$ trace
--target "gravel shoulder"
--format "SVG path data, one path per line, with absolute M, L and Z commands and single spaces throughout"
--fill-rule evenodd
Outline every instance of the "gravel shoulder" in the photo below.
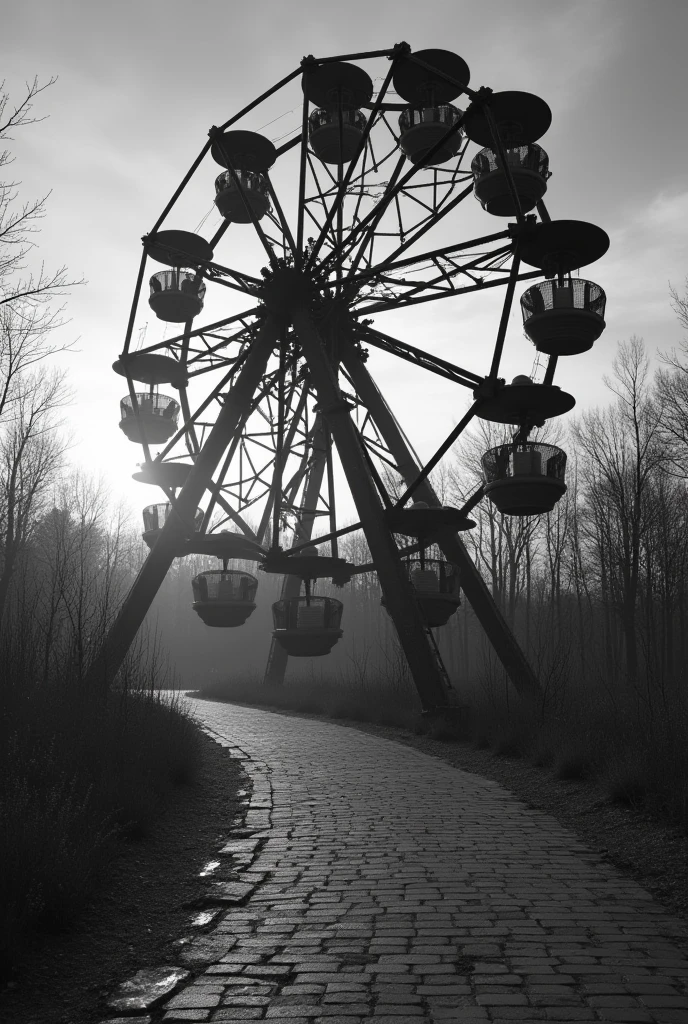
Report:
M 199 877 L 201 868 L 228 837 L 231 824 L 240 809 L 245 778 L 238 762 L 216 743 L 203 734 L 203 764 L 194 783 L 177 789 L 164 814 L 156 821 L 146 839 L 118 843 L 114 859 L 110 861 L 91 900 L 68 933 L 39 935 L 24 957 L 16 980 L 0 994 L 0 1023 L 9 1024 L 89 1024 L 114 1015 L 105 1011 L 104 998 L 121 982 L 141 968 L 180 964 L 179 940 L 191 933 L 190 922 L 196 912 L 188 907 L 208 890 L 207 880 Z

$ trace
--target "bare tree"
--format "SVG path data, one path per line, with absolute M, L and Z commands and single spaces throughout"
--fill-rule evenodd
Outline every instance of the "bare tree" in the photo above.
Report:
M 12 419 L 0 430 L 0 621 L 1 625 L 11 579 L 20 553 L 30 539 L 38 517 L 43 511 L 46 494 L 61 463 L 65 445 L 59 434 L 55 416 L 56 411 L 64 401 L 64 389 L 62 375 L 54 375 L 26 378 L 26 390 L 16 398 Z
M 68 280 L 66 266 L 48 272 L 42 264 L 39 269 L 31 271 L 27 263 L 35 245 L 32 236 L 38 231 L 38 223 L 45 215 L 49 192 L 41 198 L 19 203 L 18 181 L 0 181 L 0 306 L 9 306 L 17 310 L 40 307 L 57 295 L 64 295 L 66 290 L 75 283 Z M 13 130 L 43 120 L 31 116 L 35 97 L 55 83 L 55 77 L 42 85 L 35 77 L 31 84 L 27 83 L 25 97 L 15 106 L 11 107 L 9 95 L 3 91 L 4 83 L 0 84 L 0 142 L 11 141 Z M 13 162 L 10 151 L 4 148 L 0 153 L 0 172 Z M 55 325 L 55 313 L 48 311 L 45 315 L 45 329 Z
M 615 607 L 622 623 L 627 680 L 634 685 L 638 676 L 637 612 L 644 543 L 657 515 L 657 504 L 652 500 L 654 475 L 666 464 L 666 453 L 661 438 L 662 409 L 653 399 L 647 356 L 641 339 L 635 337 L 621 345 L 613 364 L 614 376 L 604 381 L 617 399 L 613 407 L 584 414 L 574 428 L 573 433 L 579 448 L 582 467 L 582 495 L 587 507 L 588 533 L 594 551 L 593 558 L 599 569 L 603 602 Z
M 51 332 L 63 324 L 62 309 L 50 304 L 72 284 L 64 267 L 48 272 L 43 265 L 32 267 L 35 244 L 34 236 L 45 213 L 48 194 L 36 200 L 20 203 L 17 181 L 0 181 L 0 625 L 3 617 L 11 579 L 20 553 L 30 538 L 37 517 L 43 513 L 42 501 L 64 454 L 65 443 L 58 437 L 57 410 L 67 397 L 63 374 L 40 370 L 38 365 L 54 352 L 69 346 L 53 345 Z M 11 141 L 13 131 L 38 121 L 32 113 L 35 98 L 53 83 L 54 79 L 42 84 L 35 78 L 19 103 L 13 106 L 0 86 L 0 141 Z M 0 149 L 0 175 L 12 162 L 9 149 Z
M 675 349 L 659 354 L 666 368 L 658 371 L 656 375 L 656 387 L 657 399 L 663 410 L 661 429 L 663 441 L 666 447 L 668 459 L 675 472 L 684 477 L 688 475 L 688 334 L 680 343 L 679 352 Z M 686 278 L 684 295 L 680 297 L 675 288 L 670 286 L 671 305 L 680 323 L 688 333 L 688 278 Z

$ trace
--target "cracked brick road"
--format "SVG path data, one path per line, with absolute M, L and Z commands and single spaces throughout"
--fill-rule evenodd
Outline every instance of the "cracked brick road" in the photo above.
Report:
M 273 1024 L 355 1024 L 373 1019 L 389 1024 L 423 1021 L 602 1021 L 688 1024 L 688 928 L 653 902 L 648 892 L 607 864 L 546 813 L 531 809 L 494 782 L 465 772 L 411 748 L 341 726 L 229 705 L 193 700 L 193 711 L 213 737 L 241 758 L 254 783 L 250 808 L 235 850 L 242 881 L 256 886 L 244 904 L 226 911 L 212 931 L 196 940 L 218 954 L 208 968 L 164 1006 L 163 1020 L 236 1021 L 265 1019 Z

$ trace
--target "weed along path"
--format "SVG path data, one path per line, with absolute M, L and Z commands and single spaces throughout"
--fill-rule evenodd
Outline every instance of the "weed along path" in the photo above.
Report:
M 253 780 L 253 795 L 244 828 L 236 837 L 237 877 L 245 887 L 242 902 L 223 913 L 197 942 L 208 952 L 191 980 L 153 1014 L 156 1020 L 237 1021 L 251 1019 L 300 1024 L 378 1020 L 393 1024 L 417 1021 L 548 1021 L 681 1022 L 688 1020 L 688 932 L 684 923 L 668 915 L 643 889 L 608 865 L 550 816 L 529 808 L 494 782 L 465 772 L 407 746 L 330 723 L 287 716 L 239 706 L 192 699 L 193 710 L 208 731 L 238 758 Z

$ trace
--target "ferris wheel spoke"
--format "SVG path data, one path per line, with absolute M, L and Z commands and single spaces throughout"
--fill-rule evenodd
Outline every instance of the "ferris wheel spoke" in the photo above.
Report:
M 468 249 L 506 239 L 510 237 L 509 231 L 507 230 L 481 237 L 457 244 L 440 248 L 409 257 L 403 260 L 396 260 L 396 252 L 392 254 L 380 263 L 360 272 L 349 279 L 349 283 L 353 284 L 366 280 L 380 271 L 391 272 L 403 268 L 411 267 L 415 264 L 419 264 L 436 257 L 449 257 L 453 254 Z
M 231 222 L 227 219 L 223 217 L 222 221 L 217 230 L 210 240 L 209 245 L 214 252 L 218 244 L 222 239 L 228 230 Z
M 198 337 L 204 334 L 230 325 L 233 323 L 241 322 L 249 317 L 264 317 L 265 310 L 263 306 L 258 306 L 251 309 L 189 331 L 187 336 L 190 338 Z M 185 338 L 185 332 L 164 341 L 144 348 L 139 351 L 149 353 L 157 352 L 164 348 L 172 346 L 178 343 L 183 343 Z
M 513 259 L 510 271 L 495 346 L 491 368 L 487 379 L 493 381 L 497 379 L 509 318 L 515 290 L 515 286 L 519 278 L 520 258 L 520 246 L 517 238 Z
M 379 201 L 377 206 L 352 229 L 348 237 L 342 245 L 335 248 L 323 262 L 329 264 L 335 257 L 343 260 L 349 256 L 355 245 L 359 244 L 359 235 L 368 227 L 367 232 L 360 243 L 357 254 L 352 263 L 351 271 L 355 273 L 358 265 L 368 247 L 370 236 L 386 211 L 388 205 L 393 199 L 395 194 L 395 186 L 407 159 L 402 154 L 397 162 L 384 194 Z
M 161 460 L 171 453 L 179 441 L 184 437 L 186 432 L 189 428 L 195 431 L 196 426 L 202 426 L 202 422 L 201 418 L 206 410 L 212 403 L 220 392 L 228 385 L 235 373 L 238 367 L 233 367 L 231 371 L 225 376 L 211 393 L 193 414 L 190 413 L 188 418 L 179 430 L 178 429 L 165 446 L 162 453 L 156 457 Z M 201 439 L 198 449 L 199 451 L 202 446 L 203 439 Z
M 369 150 L 367 147 L 364 153 L 359 180 L 352 185 L 355 189 L 356 201 L 351 216 L 351 223 L 352 227 L 356 226 L 360 220 L 359 211 L 364 198 L 367 196 L 366 185 L 366 173 L 369 155 Z
M 428 290 L 437 294 L 444 294 L 448 290 L 452 293 L 456 290 L 452 279 L 461 274 L 468 276 L 474 284 L 479 285 L 484 279 L 471 275 L 470 270 L 489 272 L 496 269 L 492 264 L 500 255 L 511 255 L 511 247 L 507 246 L 500 252 L 489 254 L 481 254 L 464 265 L 452 264 L 452 270 L 439 266 L 440 274 L 432 279 L 419 282 L 385 275 L 379 275 L 378 280 L 389 287 L 406 288 L 407 291 L 400 293 L 393 301 L 399 300 L 405 302 Z M 430 262 L 437 266 L 439 257 L 433 257 Z
M 314 224 L 319 231 L 321 227 L 320 223 L 317 219 L 308 205 L 305 207 L 305 211 L 311 219 Z M 332 246 L 334 247 L 336 244 L 336 239 L 332 230 L 330 240 Z
M 422 224 L 427 220 L 428 216 L 433 217 L 436 211 L 435 206 L 431 203 L 425 202 L 416 195 L 414 190 L 408 189 L 402 189 L 395 197 L 395 202 L 399 201 L 400 196 L 408 198 L 411 202 L 416 204 L 426 211 L 426 215 L 423 219 Z M 402 234 L 405 233 L 402 229 Z
M 423 226 L 420 227 L 411 237 L 407 237 L 397 249 L 389 255 L 382 265 L 391 264 L 405 251 L 412 246 L 424 235 L 466 198 L 473 193 L 473 182 L 471 184 L 448 203 L 445 207 L 438 210 L 432 218 L 428 218 Z
M 429 353 L 401 341 L 370 326 L 358 328 L 358 335 L 369 344 L 379 349 L 453 381 L 472 390 L 484 381 L 483 377 Z
M 162 459 L 170 453 L 182 437 L 187 426 L 193 429 L 197 426 L 203 430 L 199 448 L 203 445 L 206 428 L 212 427 L 212 423 L 204 423 L 201 418 L 214 401 L 219 402 L 221 397 L 241 368 L 249 355 L 250 349 L 247 348 L 236 360 L 229 371 L 220 381 L 193 414 L 189 414 L 184 426 L 177 431 L 157 458 Z M 254 411 L 256 403 L 262 399 L 262 392 L 259 391 L 258 396 L 250 408 L 249 413 Z M 215 365 L 208 369 L 216 369 Z
M 292 254 L 295 258 L 296 252 L 296 243 L 294 239 L 288 222 L 282 208 L 268 171 L 264 172 L 269 194 L 277 213 L 280 225 L 288 244 Z
M 210 282 L 251 297 L 255 298 L 259 298 L 259 294 L 255 288 L 248 287 L 244 284 L 239 284 L 234 281 L 226 280 L 221 277 L 207 277 L 206 281 Z
M 220 342 L 220 346 L 212 346 L 205 336 L 201 336 L 199 340 L 202 344 L 188 349 L 189 355 L 187 362 L 187 367 L 196 366 L 200 361 L 205 364 L 199 369 L 192 369 L 188 374 L 189 379 L 200 375 L 205 372 L 209 372 L 228 364 L 235 364 L 239 357 L 239 353 L 235 356 L 228 356 L 224 353 L 218 354 L 219 348 L 226 348 L 227 342 Z
M 189 455 L 194 459 L 200 450 L 200 446 L 196 432 L 193 417 L 190 408 L 188 398 L 188 391 L 186 386 L 181 386 L 178 390 L 180 400 L 180 404 L 184 421 L 187 426 L 185 437 L 186 444 Z
M 206 273 L 206 280 L 223 284 L 229 287 L 234 287 L 248 295 L 255 297 L 259 296 L 258 290 L 262 284 L 261 280 L 245 273 L 230 268 L 196 254 L 193 258 L 193 263 L 199 270 Z M 188 261 L 189 257 L 185 251 L 166 242 L 165 251 L 175 257 L 179 266 Z M 225 221 L 224 229 L 220 228 L 216 236 L 222 237 L 229 225 L 229 221 Z M 146 236 L 146 241 L 155 242 L 153 236 Z M 225 281 L 225 277 L 232 278 L 232 283 Z M 207 243 L 210 249 L 212 243 Z
M 333 245 L 337 244 L 335 229 L 329 216 L 327 200 L 336 194 L 337 183 L 326 164 L 325 168 L 331 180 L 331 187 L 323 189 L 310 153 L 307 153 L 308 165 L 316 191 L 314 195 L 305 200 L 308 210 L 318 227 L 318 238 L 324 236 L 331 240 Z M 321 204 L 325 220 L 321 225 L 312 213 L 310 206 L 315 203 Z M 312 254 L 309 254 L 305 267 L 312 265 Z
M 396 61 L 392 60 L 390 67 L 374 104 L 371 115 L 367 120 L 356 149 L 345 174 L 338 186 L 337 193 L 331 207 L 320 235 L 316 240 L 309 257 L 308 266 L 314 265 L 319 251 L 326 237 L 330 226 L 336 216 L 341 215 L 346 193 L 361 155 L 365 153 L 368 146 L 371 131 L 377 120 L 377 116 L 392 78 Z M 343 122 L 340 110 L 339 119 L 340 134 L 343 127 Z M 342 147 L 340 141 L 340 152 Z
M 465 114 L 460 117 L 426 153 L 420 161 L 414 165 L 401 179 L 397 180 L 405 161 L 403 153 L 397 168 L 397 175 L 393 176 L 394 184 L 390 183 L 385 193 L 378 203 L 378 207 L 362 221 L 349 237 L 348 242 L 351 243 L 352 236 L 359 233 L 365 227 L 369 231 L 375 229 L 375 225 L 380 221 L 389 204 L 399 192 L 401 192 L 416 173 L 429 165 L 433 156 L 437 153 L 445 142 L 463 128 Z M 362 244 L 353 265 L 354 272 L 357 267 L 365 247 Z
M 428 262 L 439 270 L 439 274 L 429 280 L 426 276 L 420 281 L 399 276 L 392 276 L 388 274 L 378 274 L 370 283 L 370 292 L 359 296 L 359 301 L 366 301 L 375 295 L 375 289 L 385 288 L 387 295 L 380 296 L 380 300 L 392 304 L 404 304 L 412 300 L 424 292 L 429 292 L 437 297 L 447 294 L 453 294 L 457 290 L 453 280 L 457 275 L 465 275 L 478 287 L 485 279 L 474 274 L 469 271 L 481 271 L 489 273 L 499 269 L 492 265 L 492 254 L 482 254 L 462 266 L 449 260 L 449 268 L 440 264 L 438 258 L 434 257 Z M 511 254 L 511 249 L 507 246 L 505 253 Z
M 208 345 L 205 332 L 199 336 L 207 348 L 200 350 L 198 355 L 189 360 L 188 366 L 195 365 L 199 360 L 207 358 L 216 358 L 218 361 L 209 366 L 193 369 L 189 373 L 189 377 L 197 376 L 210 370 L 227 361 L 236 362 L 241 353 L 231 357 L 217 354 L 232 344 L 238 344 L 243 347 L 250 342 L 258 323 L 243 325 L 241 330 L 228 337 L 218 336 L 213 333 L 208 333 L 207 336 L 217 340 L 216 345 Z
M 398 227 L 398 234 L 402 244 L 389 258 L 393 258 L 410 247 L 431 228 L 435 226 L 443 217 L 457 206 L 465 198 L 473 192 L 473 184 L 471 180 L 471 185 L 450 201 L 448 192 L 444 198 L 438 201 L 435 193 L 431 202 L 425 202 L 417 197 L 412 191 L 405 189 L 400 193 L 396 195 L 394 200 L 397 213 Z M 404 226 L 399 199 L 400 195 L 406 198 L 426 211 L 425 216 L 411 225 Z M 428 188 L 425 184 L 417 188 Z
M 259 538 L 245 521 L 239 512 L 233 509 L 222 493 L 220 488 L 211 480 L 208 484 L 208 490 L 212 493 L 213 504 L 208 506 L 209 511 L 206 512 L 201 530 L 202 532 L 206 532 L 210 523 L 210 519 L 215 506 L 219 506 L 226 514 L 226 519 L 222 520 L 215 527 L 221 527 L 226 522 L 230 521 L 235 523 L 241 530 L 244 535 L 255 542 L 260 543 Z
M 427 296 L 423 295 L 407 299 L 402 297 L 389 302 L 382 301 L 358 308 L 352 312 L 355 317 L 362 317 L 389 310 L 438 300 L 450 297 L 507 285 L 508 279 L 503 278 L 495 280 L 480 280 L 478 284 L 445 290 L 443 292 Z M 517 281 L 531 280 L 542 275 L 540 271 L 535 271 L 518 275 Z
M 384 124 L 388 130 L 391 136 L 394 143 L 394 148 L 398 150 L 399 144 L 399 136 L 390 125 L 385 112 L 383 112 L 382 115 L 381 120 Z M 405 110 L 405 104 L 403 108 Z
M 442 459 L 455 443 L 479 410 L 482 400 L 477 399 L 458 423 L 435 453 L 421 469 L 416 478 L 406 489 L 396 503 L 395 508 L 403 508 L 407 501 L 426 480 Z
M 304 243 L 306 183 L 307 175 L 309 101 L 305 86 L 305 70 L 300 78 L 303 92 L 301 125 L 299 171 L 298 204 L 297 236 L 295 262 L 297 269 L 301 269 L 302 258 Z

